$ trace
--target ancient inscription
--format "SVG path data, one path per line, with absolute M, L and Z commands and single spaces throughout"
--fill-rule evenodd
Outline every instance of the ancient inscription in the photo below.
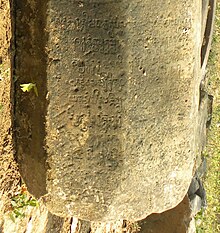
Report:
M 116 16 L 112 16 L 111 14 L 107 14 L 107 18 L 105 15 L 105 18 L 97 18 L 96 15 L 92 17 L 93 16 L 89 16 L 86 12 L 82 12 L 82 13 L 81 17 L 78 17 L 74 19 L 73 24 L 75 29 L 84 33 L 88 31 L 90 29 L 96 30 L 98 29 L 102 29 L 107 32 L 108 36 L 113 37 L 117 34 L 119 34 L 123 35 L 124 31 L 125 23 L 123 20 L 118 20 L 120 19 Z M 113 31 L 114 29 L 114 33 Z
M 120 7 L 120 1 L 96 1 L 64 1 L 66 4 L 65 9 L 68 13 L 63 14 L 59 8 L 53 10 L 58 14 L 52 19 L 56 26 L 60 30 L 58 34 L 56 30 L 50 32 L 51 56 L 59 54 L 59 59 L 52 58 L 51 67 L 53 80 L 50 85 L 54 87 L 53 92 L 49 93 L 53 96 L 54 105 L 50 111 L 53 122 L 53 127 L 56 127 L 56 141 L 52 141 L 58 148 L 55 150 L 65 151 L 66 155 L 61 158 L 63 167 L 70 175 L 72 171 L 77 171 L 85 177 L 83 179 L 86 183 L 86 174 L 93 169 L 94 180 L 98 181 L 93 184 L 93 190 L 101 188 L 104 184 L 96 177 L 105 171 L 107 179 L 111 172 L 117 172 L 123 163 L 122 154 L 121 139 L 123 123 L 123 103 L 126 95 L 127 77 L 126 71 L 124 63 L 126 61 L 125 38 L 126 26 L 124 14 Z M 82 186 L 73 180 L 71 184 L 75 187 Z M 57 104 L 60 97 L 65 101 L 61 104 Z M 64 183 L 67 193 L 70 184 Z
M 73 29 L 72 34 L 72 39 L 75 52 L 71 62 L 73 73 L 74 75 L 67 80 L 69 88 L 71 91 L 68 97 L 69 101 L 77 108 L 79 108 L 79 113 L 72 118 L 77 122 L 73 123 L 74 127 L 81 127 L 81 130 L 86 130 L 79 125 L 79 122 L 83 120 L 83 116 L 88 116 L 87 126 L 86 129 L 94 132 L 105 133 L 120 130 L 122 122 L 122 110 L 123 112 L 122 100 L 126 86 L 126 74 L 123 65 L 123 50 L 121 46 L 123 43 L 123 34 L 125 30 L 125 25 L 123 17 L 119 15 L 106 12 L 100 7 L 100 10 L 94 8 L 87 11 L 83 7 L 83 11 L 78 11 L 71 24 Z
M 72 2 L 81 4 L 88 3 L 118 3 L 123 1 L 121 0 L 71 0 Z M 78 5 L 81 6 L 83 5 Z
M 115 54 L 120 51 L 119 50 L 120 45 L 118 40 L 110 38 L 106 39 L 100 38 L 93 38 L 89 37 L 85 38 L 86 37 L 78 38 L 78 37 L 74 39 L 74 43 L 75 45 L 76 51 L 81 52 L 89 53 L 92 52 L 98 52 L 104 54 Z
M 46 47 L 45 72 L 47 100 L 42 103 L 46 114 L 45 119 L 46 135 L 41 135 L 45 140 L 45 149 L 47 153 L 47 176 L 46 184 L 49 198 L 47 203 L 48 207 L 57 215 L 66 213 L 70 216 L 74 216 L 91 221 L 114 221 L 118 219 L 140 219 L 151 213 L 164 211 L 164 204 L 158 207 L 158 203 L 167 203 L 165 210 L 172 208 L 182 199 L 181 195 L 172 194 L 176 187 L 182 187 L 183 194 L 190 180 L 190 166 L 180 167 L 179 158 L 193 158 L 193 150 L 195 146 L 191 143 L 195 137 L 189 138 L 190 133 L 194 131 L 193 122 L 197 117 L 193 109 L 196 107 L 190 96 L 194 95 L 196 88 L 192 79 L 199 68 L 195 62 L 199 50 L 194 38 L 200 36 L 200 31 L 196 27 L 198 19 L 192 15 L 193 10 L 197 9 L 195 4 L 190 1 L 177 1 L 172 7 L 169 1 L 164 1 L 162 8 L 159 0 L 153 4 L 149 1 L 123 0 L 51 0 L 45 13 L 47 38 L 45 40 L 47 44 L 41 48 L 42 52 Z M 166 189 L 166 183 L 173 169 L 177 173 L 170 190 Z M 35 63 L 27 67 L 29 74 L 43 57 L 40 52 L 35 59 Z M 188 169 L 189 178 L 183 176 L 183 172 Z M 158 202 L 155 192 L 161 197 Z M 183 164 L 192 164 L 190 160 Z M 27 60 L 30 54 L 27 50 Z M 182 186 L 178 185 L 182 179 Z M 157 170 L 159 175 L 154 175 Z

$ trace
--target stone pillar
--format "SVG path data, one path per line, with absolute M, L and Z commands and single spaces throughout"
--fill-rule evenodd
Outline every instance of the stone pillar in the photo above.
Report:
M 112 221 L 120 219 L 139 220 L 152 213 L 165 211 L 177 205 L 184 198 L 192 177 L 193 162 L 196 150 L 195 141 L 195 133 L 197 121 L 200 57 L 200 10 L 195 0 L 179 1 L 115 0 L 59 0 L 49 0 L 45 5 L 45 13 L 39 15 L 40 10 L 32 11 L 36 6 L 35 1 L 27 0 L 23 7 L 33 14 L 26 14 L 31 20 L 27 22 L 29 37 L 36 31 L 32 23 L 38 20 L 43 29 L 36 37 L 29 38 L 32 49 L 42 36 L 45 36 L 45 58 L 40 60 L 37 53 L 33 60 L 40 71 L 42 61 L 45 76 L 33 75 L 39 91 L 39 98 L 30 92 L 32 102 L 43 101 L 42 113 L 45 122 L 40 124 L 43 132 L 40 137 L 44 147 L 44 159 L 39 161 L 39 147 L 31 148 L 26 158 L 30 160 L 32 149 L 37 156 L 32 157 L 33 162 L 44 168 L 45 174 L 34 171 L 36 183 L 45 182 L 42 186 L 44 190 L 36 190 L 30 182 L 25 162 L 21 166 L 30 189 L 42 194 L 50 211 L 61 216 L 72 216 L 91 221 Z M 26 82 L 32 73 L 27 59 L 26 64 L 18 64 L 17 73 L 26 70 L 22 82 Z M 24 51 L 17 54 L 17 62 L 21 55 L 27 56 L 32 51 L 23 45 Z M 34 135 L 38 133 L 33 131 L 30 143 L 37 143 Z M 36 117 L 28 113 L 30 125 Z M 27 39 L 23 29 L 18 27 L 18 31 Z M 44 17 L 45 25 L 40 23 L 39 16 Z M 26 147 L 24 142 L 17 147 Z M 18 100 L 20 106 L 25 105 Z

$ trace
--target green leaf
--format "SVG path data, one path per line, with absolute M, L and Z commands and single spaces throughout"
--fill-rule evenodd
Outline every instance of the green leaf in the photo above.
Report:
M 33 89 L 36 84 L 30 83 L 26 83 L 28 84 L 22 84 L 20 85 L 23 92 L 29 92 Z
M 11 214 L 9 216 L 11 220 L 15 223 L 15 218 L 13 213 L 9 213 Z
M 24 217 L 25 216 L 23 212 L 22 214 L 19 210 L 15 209 L 14 211 L 15 215 L 16 218 L 20 217 Z
M 26 194 L 20 194 L 19 196 L 21 200 L 26 200 L 28 198 Z
M 37 97 L 38 95 L 38 91 L 36 85 L 37 84 L 32 83 L 28 83 L 26 84 L 20 84 L 21 90 L 24 92 L 29 92 L 33 89 Z
M 27 203 L 31 206 L 35 206 L 33 207 L 37 206 L 37 202 L 34 198 L 33 200 L 31 200 Z
M 0 113 L 2 111 L 3 107 L 2 103 L 1 105 L 0 103 Z
M 17 203 L 13 200 L 12 202 L 11 200 L 11 205 L 14 207 L 18 206 L 17 205 Z

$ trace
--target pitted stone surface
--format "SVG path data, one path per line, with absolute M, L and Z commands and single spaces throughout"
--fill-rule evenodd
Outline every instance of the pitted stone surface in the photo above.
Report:
M 46 123 L 45 149 L 47 156 L 47 169 L 45 201 L 50 211 L 61 216 L 73 216 L 92 221 L 108 221 L 122 219 L 136 220 L 144 218 L 152 213 L 162 212 L 176 206 L 184 197 L 190 184 L 196 151 L 195 132 L 198 128 L 196 115 L 199 103 L 200 33 L 200 23 L 198 2 L 194 0 L 151 1 L 123 0 L 93 0 L 89 1 L 67 0 L 49 0 L 47 7 L 47 40 L 46 48 L 48 56 L 47 61 L 47 94 L 45 98 L 48 104 L 45 115 Z

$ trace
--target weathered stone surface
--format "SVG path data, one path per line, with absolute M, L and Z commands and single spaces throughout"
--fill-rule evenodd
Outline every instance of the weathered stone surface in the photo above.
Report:
M 65 0 L 44 2 L 28 0 L 24 2 L 18 1 L 21 11 L 17 16 L 24 25 L 17 25 L 17 36 L 16 75 L 20 77 L 18 83 L 35 82 L 39 89 L 39 98 L 32 93 L 27 96 L 18 91 L 16 98 L 17 104 L 17 128 L 22 137 L 17 137 L 18 158 L 23 176 L 31 192 L 37 196 L 45 195 L 45 201 L 50 211 L 61 216 L 75 216 L 85 220 L 106 221 L 121 219 L 139 220 L 153 213 L 165 211 L 176 206 L 186 194 L 192 177 L 195 154 L 198 150 L 197 134 L 199 121 L 197 117 L 199 105 L 200 61 L 200 10 L 198 1 L 193 0 L 177 1 L 162 1 L 112 0 L 93 0 L 89 1 Z
M 192 213 L 192 216 L 194 216 L 201 210 L 202 206 L 202 201 L 201 197 L 195 194 L 192 196 L 192 197 L 191 201 L 190 201 Z
M 196 233 L 196 223 L 194 218 L 192 218 L 189 225 L 187 232 L 188 233 Z
M 206 159 L 204 158 L 203 157 L 203 161 L 196 171 L 190 185 L 187 193 L 190 201 L 192 214 L 191 214 L 193 218 L 198 212 L 199 212 L 201 208 L 205 208 L 204 209 L 207 207 L 206 192 L 202 182 L 202 178 L 204 175 L 206 171 Z

